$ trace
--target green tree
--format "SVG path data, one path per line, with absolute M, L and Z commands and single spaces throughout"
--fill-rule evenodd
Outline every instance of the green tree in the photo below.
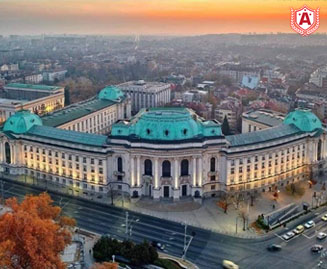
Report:
M 70 87 L 68 86 L 67 85 L 64 89 L 65 105 L 66 106 L 70 105 Z
M 230 129 L 228 120 L 226 114 L 225 116 L 221 127 L 222 129 L 222 133 L 225 135 L 229 135 L 230 133 Z

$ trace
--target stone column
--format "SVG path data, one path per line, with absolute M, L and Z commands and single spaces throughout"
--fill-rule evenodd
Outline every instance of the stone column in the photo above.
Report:
M 193 187 L 195 187 L 197 182 L 196 181 L 197 174 L 196 173 L 196 159 L 197 158 L 193 157 L 193 167 L 192 171 L 193 175 Z
M 201 187 L 202 187 L 202 157 L 198 158 L 198 186 Z
M 140 156 L 137 156 L 137 165 L 136 163 L 137 167 L 137 186 L 140 187 L 141 185 L 141 173 L 140 169 L 141 171 L 140 167 L 141 169 L 140 164 Z
M 179 164 L 178 159 L 174 159 L 174 182 L 173 186 L 174 184 L 173 191 L 173 199 L 175 200 L 179 200 L 180 195 L 179 180 Z
M 153 197 L 154 199 L 158 199 L 160 198 L 160 194 L 159 179 L 159 169 L 158 158 L 155 158 L 154 167 L 154 184 Z
M 130 163 L 130 171 L 131 185 L 132 189 L 135 185 L 135 179 L 134 175 L 135 177 L 134 172 L 135 172 L 134 169 L 135 171 L 134 166 L 134 158 L 135 157 L 131 156 Z

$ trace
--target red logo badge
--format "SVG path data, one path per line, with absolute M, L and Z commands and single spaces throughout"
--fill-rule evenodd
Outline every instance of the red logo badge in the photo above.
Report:
M 315 10 L 310 8 L 305 5 L 302 8 L 295 10 L 291 7 L 291 28 L 296 32 L 302 35 L 303 36 L 307 36 L 315 32 L 319 27 L 319 7 Z

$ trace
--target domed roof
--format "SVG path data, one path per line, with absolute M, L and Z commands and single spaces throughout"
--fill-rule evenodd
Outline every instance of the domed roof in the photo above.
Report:
M 296 109 L 296 110 L 289 113 L 284 120 L 284 124 L 293 124 L 302 131 L 307 132 L 311 132 L 318 129 L 322 129 L 322 124 L 318 117 L 308 109 Z
M 120 122 L 113 125 L 111 135 L 114 136 L 127 136 L 132 135 L 138 138 L 150 140 L 182 140 L 202 137 L 217 136 L 221 136 L 222 134 L 221 129 L 219 124 L 213 121 L 205 121 L 189 109 L 174 107 L 176 108 L 152 108 L 147 110 L 143 110 L 130 121 L 132 122 Z
M 42 125 L 42 121 L 39 116 L 36 115 L 27 110 L 22 110 L 17 112 L 13 115 L 7 119 L 4 125 L 3 131 L 7 131 L 12 132 L 16 134 L 20 134 L 25 133 L 32 127 L 35 125 Z
M 124 98 L 124 93 L 118 88 L 114 86 L 107 86 L 99 92 L 98 97 L 98 98 L 102 100 L 119 101 L 123 96 Z

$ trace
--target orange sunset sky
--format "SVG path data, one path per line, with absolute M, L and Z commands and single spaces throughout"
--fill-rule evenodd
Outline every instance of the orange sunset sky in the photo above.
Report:
M 242 33 L 255 32 L 259 33 L 266 32 L 293 32 L 290 28 L 290 8 L 300 8 L 305 4 L 314 9 L 320 6 L 320 27 L 318 32 L 327 32 L 327 1 L 279 0 L 196 0 L 0 0 L 0 34 L 60 34 L 64 33 L 71 34 L 117 34 L 121 35 L 130 34 L 143 34 L 186 35 L 235 32 Z

